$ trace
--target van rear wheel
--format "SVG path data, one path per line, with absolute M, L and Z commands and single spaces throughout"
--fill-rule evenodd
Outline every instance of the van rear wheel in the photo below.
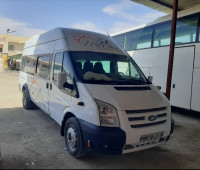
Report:
M 33 108 L 34 106 L 33 102 L 31 100 L 27 90 L 23 90 L 23 95 L 22 99 L 23 107 L 27 110 L 29 110 Z
M 65 128 L 64 133 L 66 146 L 68 151 L 73 157 L 78 158 L 82 157 L 86 154 L 86 150 L 84 145 L 82 132 L 78 120 L 74 117 L 68 119 L 65 125 Z

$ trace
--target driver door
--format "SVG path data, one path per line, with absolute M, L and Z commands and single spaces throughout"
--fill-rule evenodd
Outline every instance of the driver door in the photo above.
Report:
M 66 107 L 70 107 L 70 105 L 72 97 L 70 94 L 71 92 L 71 90 L 66 88 L 60 89 L 58 88 L 57 83 L 57 77 L 58 73 L 63 72 L 68 72 L 67 79 L 67 81 L 68 83 L 73 82 L 72 79 L 72 77 L 69 71 L 67 62 L 68 60 L 68 55 L 64 55 L 64 52 L 59 52 L 55 54 L 53 59 L 51 73 L 49 89 L 49 108 L 50 116 L 60 124 L 61 124 L 64 114 L 64 110 Z

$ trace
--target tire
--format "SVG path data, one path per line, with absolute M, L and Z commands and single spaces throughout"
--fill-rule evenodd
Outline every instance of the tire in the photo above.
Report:
M 68 151 L 73 157 L 78 158 L 82 157 L 86 155 L 86 151 L 83 138 L 82 131 L 80 125 L 78 121 L 75 117 L 73 117 L 68 119 L 65 125 L 64 133 L 66 146 Z
M 27 90 L 23 90 L 23 95 L 22 99 L 23 107 L 27 110 L 33 109 L 34 108 L 34 104 L 31 100 L 29 94 Z

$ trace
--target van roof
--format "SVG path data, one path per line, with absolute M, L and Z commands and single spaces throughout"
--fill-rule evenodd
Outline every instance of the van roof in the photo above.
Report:
M 121 46 L 115 41 L 114 42 L 113 38 L 106 35 L 100 33 L 83 30 L 68 28 L 56 28 L 45 33 L 31 37 L 26 43 L 24 49 L 23 55 L 27 55 L 33 53 L 37 53 L 37 54 L 56 51 L 63 49 L 63 50 L 76 51 L 88 51 L 101 52 L 119 54 L 125 54 L 125 52 Z
M 94 32 L 78 29 L 67 28 L 63 28 L 59 27 L 41 34 L 32 36 L 26 43 L 24 48 L 26 48 L 40 44 L 42 44 L 48 42 L 54 41 L 56 40 L 63 39 L 67 38 L 65 33 L 68 32 L 68 34 L 76 32 L 83 33 L 90 33 L 99 34 L 99 35 L 107 37 L 105 34 L 101 34 L 101 33 Z

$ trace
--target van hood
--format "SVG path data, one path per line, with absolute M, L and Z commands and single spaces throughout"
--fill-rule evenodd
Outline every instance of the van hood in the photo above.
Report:
M 142 85 L 138 86 L 134 85 L 125 85 L 105 85 L 89 84 L 85 84 L 86 87 L 91 94 L 92 97 L 94 98 L 112 105 L 118 110 L 134 110 L 147 109 L 154 108 L 165 107 L 169 106 L 169 102 L 168 100 L 155 86 L 151 85 Z

